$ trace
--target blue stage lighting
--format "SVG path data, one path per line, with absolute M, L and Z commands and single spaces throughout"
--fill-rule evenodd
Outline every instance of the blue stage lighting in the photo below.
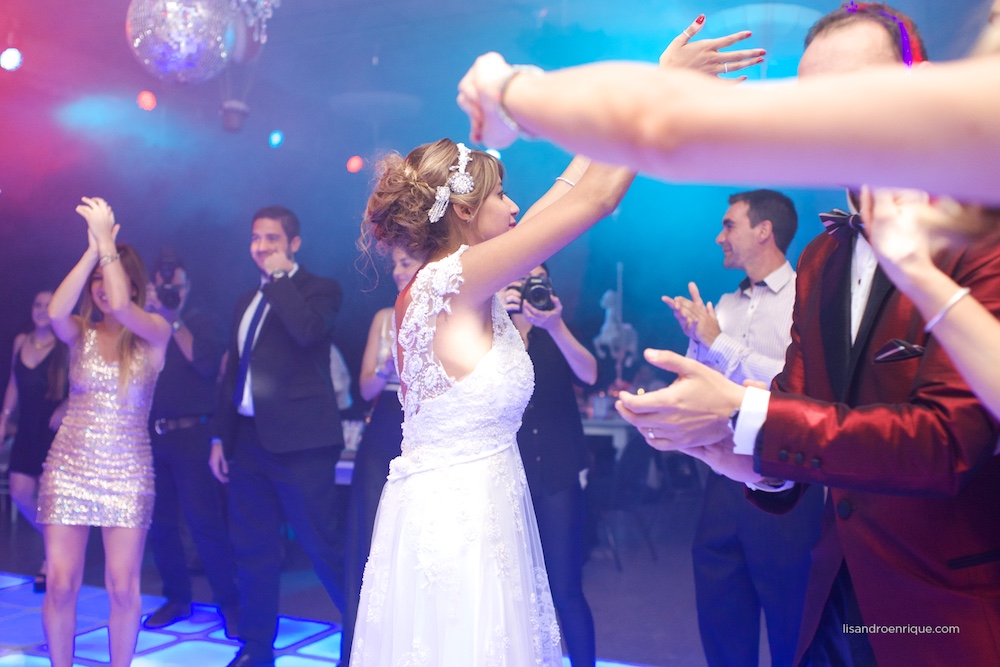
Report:
M 280 130 L 276 130 L 269 134 L 269 144 L 272 148 L 276 148 L 282 145 L 284 141 L 284 134 Z

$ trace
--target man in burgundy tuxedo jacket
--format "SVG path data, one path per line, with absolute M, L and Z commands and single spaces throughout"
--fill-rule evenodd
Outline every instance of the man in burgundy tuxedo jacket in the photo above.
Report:
M 620 410 L 656 448 L 688 450 L 751 486 L 750 499 L 767 511 L 784 512 L 794 505 L 808 482 L 829 486 L 822 536 L 814 551 L 796 664 L 865 664 L 865 636 L 880 666 L 1000 664 L 1000 457 L 995 456 L 1000 426 L 980 404 L 932 336 L 915 307 L 872 264 L 871 248 L 846 225 L 833 234 L 820 234 L 800 256 L 791 342 L 783 372 L 775 379 L 773 392 L 739 387 L 695 362 L 667 353 L 652 353 L 649 360 L 682 376 L 672 387 L 638 397 L 624 395 Z M 852 19 L 812 35 L 799 74 L 827 72 L 879 62 L 880 38 L 899 34 L 902 24 Z M 992 312 L 1000 317 L 1000 248 L 978 248 L 939 257 L 939 264 Z M 729 431 L 735 443 L 733 451 L 712 444 Z
M 821 643 L 830 635 L 817 629 L 851 621 L 840 568 L 846 563 L 864 625 L 956 626 L 951 634 L 867 633 L 880 665 L 953 664 L 1000 664 L 1000 458 L 993 455 L 1000 429 L 968 388 L 933 337 L 923 331 L 924 322 L 913 304 L 877 270 L 856 342 L 851 346 L 845 315 L 850 302 L 848 282 L 852 240 L 821 235 L 801 254 L 792 337 L 784 372 L 776 378 L 754 452 L 754 465 L 764 476 L 830 486 L 821 541 L 813 551 L 813 563 L 798 650 L 799 656 L 831 652 L 808 644 L 815 634 Z M 942 264 L 956 281 L 966 286 L 993 312 L 1000 316 L 1000 249 L 960 253 Z M 783 493 L 751 492 L 751 500 L 766 510 L 783 512 L 792 506 L 805 486 L 799 484 Z M 893 355 L 896 339 L 924 348 Z

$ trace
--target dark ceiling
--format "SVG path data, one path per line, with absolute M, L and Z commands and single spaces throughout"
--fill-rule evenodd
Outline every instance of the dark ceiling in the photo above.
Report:
M 0 71 L 0 277 L 7 294 L 0 345 L 7 350 L 10 332 L 25 322 L 32 290 L 58 282 L 85 246 L 84 226 L 72 210 L 81 195 L 102 195 L 112 203 L 122 224 L 121 240 L 134 244 L 151 260 L 162 244 L 173 244 L 186 256 L 201 296 L 227 314 L 235 294 L 252 284 L 255 275 L 247 254 L 249 215 L 262 205 L 281 202 L 297 211 L 304 222 L 302 261 L 315 270 L 338 278 L 347 292 L 340 337 L 350 359 L 360 348 L 371 312 L 392 298 L 386 281 L 371 292 L 356 269 L 354 241 L 371 174 L 371 158 L 386 149 L 403 150 L 440 137 L 465 138 L 468 126 L 454 103 L 455 84 L 478 53 L 497 49 L 514 62 L 532 62 L 549 68 L 611 58 L 654 60 L 667 42 L 701 12 L 707 13 L 706 36 L 749 28 L 755 32 L 750 44 L 768 49 L 767 67 L 752 76 L 770 78 L 793 75 L 806 27 L 836 3 L 826 0 L 749 4 L 723 0 L 551 0 L 370 0 L 284 0 L 269 24 L 269 40 L 254 63 L 235 66 L 212 81 L 197 85 L 165 84 L 146 73 L 135 60 L 125 39 L 126 0 L 0 0 L 0 40 L 10 34 L 24 54 L 24 66 L 16 72 Z M 555 285 L 566 297 L 568 314 L 587 338 L 595 333 L 602 315 L 596 301 L 613 282 L 615 261 L 626 263 L 626 317 L 639 328 L 643 344 L 680 346 L 679 336 L 658 302 L 660 293 L 680 293 L 689 279 L 703 281 L 710 295 L 731 287 L 740 277 L 720 271 L 720 256 L 712 241 L 729 189 L 644 182 L 639 181 L 616 216 L 567 249 L 553 262 Z M 987 3 L 980 0 L 900 0 L 897 4 L 921 25 L 933 59 L 959 56 L 975 34 Z M 524 208 L 546 188 L 568 157 L 548 144 L 520 142 L 503 154 L 510 173 L 507 188 Z M 836 192 L 792 191 L 804 222 L 794 252 L 819 230 L 812 221 L 819 208 L 839 203 Z M 229 96 L 243 97 L 251 110 L 241 133 L 224 132 L 219 115 L 220 103 Z M 155 92 L 159 105 L 151 112 L 140 111 L 134 100 L 143 88 Z M 344 165 L 352 154 L 367 159 L 361 173 L 349 174 Z M 275 128 L 285 132 L 285 144 L 272 150 L 266 139 Z

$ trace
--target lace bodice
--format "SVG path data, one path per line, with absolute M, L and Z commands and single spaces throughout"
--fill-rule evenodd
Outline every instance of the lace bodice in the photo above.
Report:
M 398 475 L 485 453 L 512 442 L 520 426 L 522 413 L 534 389 L 533 370 L 521 338 L 498 298 L 494 297 L 492 305 L 493 346 L 469 374 L 457 380 L 448 375 L 433 350 L 437 316 L 450 310 L 451 297 L 460 291 L 463 282 L 461 257 L 468 246 L 462 246 L 458 251 L 421 269 L 410 289 L 411 300 L 398 331 L 398 345 L 402 352 L 401 381 L 407 391 L 399 391 L 404 413 L 402 457 L 393 463 L 391 471 Z
M 453 296 L 461 291 L 464 248 L 421 269 L 410 288 L 411 301 L 398 330 L 398 366 L 406 391 L 401 393 L 404 414 L 402 453 L 389 464 L 389 475 L 381 497 L 369 557 L 365 571 L 351 658 L 356 667 L 430 667 L 440 665 L 478 665 L 493 667 L 558 667 L 562 665 L 559 633 L 528 487 L 515 441 L 522 414 L 534 388 L 533 369 L 518 332 L 496 296 L 491 305 L 492 345 L 469 374 L 459 379 L 450 377 L 433 351 L 439 314 L 449 312 Z

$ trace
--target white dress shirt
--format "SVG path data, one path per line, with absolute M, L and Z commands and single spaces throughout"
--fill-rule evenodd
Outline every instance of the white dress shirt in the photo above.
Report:
M 749 279 L 743 281 L 735 292 L 722 295 L 715 309 L 721 332 L 709 347 L 692 340 L 689 345 L 687 356 L 695 359 L 719 371 L 735 382 L 741 384 L 748 379 L 757 380 L 768 384 L 783 369 L 786 351 L 791 339 L 790 333 L 795 293 L 795 271 L 787 261 L 757 284 L 750 284 Z
M 262 288 L 270 281 L 268 277 L 261 276 L 260 287 L 244 313 L 239 326 L 237 340 L 239 356 L 242 356 L 244 344 L 253 315 L 263 295 Z M 252 389 L 252 369 L 248 367 L 242 400 L 236 411 L 243 416 L 253 417 L 254 413 Z M 260 332 L 270 310 L 270 304 L 266 304 L 262 316 L 254 333 L 252 342 L 255 345 Z M 287 275 L 291 278 L 297 271 L 299 267 L 296 262 Z

